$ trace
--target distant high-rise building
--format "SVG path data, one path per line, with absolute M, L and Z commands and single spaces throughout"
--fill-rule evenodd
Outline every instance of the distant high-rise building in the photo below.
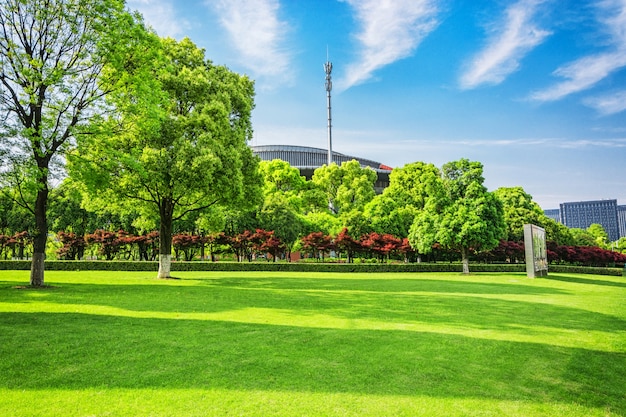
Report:
M 626 205 L 618 205 L 617 208 L 618 221 L 619 227 L 620 237 L 626 237 Z
M 586 229 L 592 224 L 601 224 L 608 235 L 610 241 L 617 241 L 620 236 L 620 230 L 618 221 L 617 206 L 617 200 L 602 200 L 564 203 L 560 204 L 560 217 L 561 223 L 570 228 L 575 228 Z
M 560 215 L 560 209 L 546 209 L 548 210 L 544 210 L 544 213 L 547 217 L 552 219 L 557 222 L 561 222 Z

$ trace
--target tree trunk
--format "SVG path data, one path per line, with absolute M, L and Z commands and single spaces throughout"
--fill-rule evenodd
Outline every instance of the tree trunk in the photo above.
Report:
M 35 214 L 35 229 L 33 239 L 33 256 L 31 266 L 30 281 L 30 285 L 34 287 L 40 287 L 44 286 L 44 264 L 48 230 L 47 223 L 47 215 L 46 217 L 48 196 L 47 177 L 44 173 L 39 180 L 41 187 L 37 193 L 34 210 Z
M 464 275 L 468 275 L 470 273 L 469 268 L 469 261 L 468 252 L 466 248 L 462 248 L 461 251 L 462 259 L 463 273 Z
M 165 198 L 161 201 L 160 212 L 160 229 L 159 240 L 160 244 L 159 249 L 159 268 L 157 278 L 162 279 L 171 278 L 171 257 L 172 241 L 173 207 L 174 205 L 171 199 Z

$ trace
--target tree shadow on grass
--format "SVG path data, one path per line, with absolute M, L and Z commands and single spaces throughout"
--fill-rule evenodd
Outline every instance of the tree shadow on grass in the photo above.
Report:
M 617 332 L 626 329 L 626 321 L 616 316 L 553 304 L 523 300 L 498 298 L 497 293 L 478 294 L 470 291 L 472 284 L 468 284 L 465 292 L 433 293 L 433 289 L 446 287 L 449 282 L 419 283 L 422 293 L 416 286 L 404 292 L 375 291 L 381 280 L 371 282 L 358 280 L 328 284 L 329 279 L 280 279 L 248 280 L 244 279 L 212 280 L 215 285 L 186 286 L 182 285 L 135 285 L 61 284 L 52 292 L 9 291 L 2 300 L 18 303 L 50 303 L 62 311 L 76 311 L 76 306 L 82 306 L 80 311 L 88 313 L 97 307 L 109 307 L 135 312 L 176 315 L 190 313 L 205 314 L 253 311 L 269 311 L 298 320 L 298 317 L 323 317 L 329 320 L 356 320 L 376 323 L 442 326 L 461 328 L 520 332 L 525 327 L 529 333 L 537 326 L 554 329 Z M 535 287 L 521 287 L 520 294 L 527 288 L 529 295 L 536 296 Z M 93 314 L 116 315 L 117 311 L 107 312 L 101 309 Z M 465 288 L 457 285 L 457 290 Z
M 611 286 L 613 287 L 626 288 L 626 279 L 624 282 L 620 282 L 605 280 L 595 278 L 585 278 L 577 276 L 557 275 L 549 275 L 543 279 L 581 284 L 590 285 Z
M 293 277 L 250 278 L 242 276 L 243 277 L 225 278 L 203 281 L 206 285 L 242 288 L 266 288 L 290 290 L 315 289 L 326 290 L 363 291 L 387 293 L 394 292 L 428 292 L 474 294 L 513 294 L 524 295 L 563 294 L 567 292 L 560 289 L 509 283 L 502 283 L 494 282 L 490 283 L 470 281 L 433 279 L 423 278 L 402 279 L 344 278 L 307 278 Z
M 284 391 L 468 398 L 577 404 L 608 409 L 618 415 L 626 414 L 626 400 L 623 396 L 623 388 L 626 384 L 626 354 L 560 347 L 544 344 L 491 340 L 455 335 L 399 331 L 327 329 L 211 321 L 135 318 L 67 313 L 0 313 L 0 329 L 4 337 L 0 342 L 0 387 L 8 389 L 163 388 L 183 388 Z

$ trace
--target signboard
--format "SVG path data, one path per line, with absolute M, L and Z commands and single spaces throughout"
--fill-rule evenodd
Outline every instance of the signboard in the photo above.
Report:
M 524 232 L 525 252 L 527 276 L 531 278 L 546 276 L 548 272 L 548 265 L 546 239 L 545 229 L 531 224 L 524 224 Z

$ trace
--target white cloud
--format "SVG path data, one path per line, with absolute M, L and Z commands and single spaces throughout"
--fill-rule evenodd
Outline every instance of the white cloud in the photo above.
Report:
M 215 9 L 219 16 L 221 25 L 226 29 L 235 48 L 241 56 L 242 65 L 252 70 L 255 76 L 279 76 L 284 80 L 288 80 L 291 76 L 291 58 L 284 46 L 289 30 L 288 24 L 280 20 L 278 15 L 280 6 L 278 0 L 210 0 L 205 3 Z
M 370 79 L 375 71 L 398 60 L 411 55 L 420 42 L 437 26 L 436 16 L 438 8 L 435 0 L 345 0 L 355 11 L 356 17 L 362 29 L 355 36 L 360 45 L 359 60 L 348 66 L 345 78 L 338 82 L 339 89 L 344 90 Z
M 610 49 L 603 53 L 586 56 L 558 68 L 553 74 L 565 79 L 565 80 L 543 90 L 533 93 L 529 98 L 539 101 L 553 101 L 561 99 L 571 94 L 586 90 L 616 71 L 626 66 L 626 0 L 609 0 L 598 3 L 602 16 L 598 17 L 609 37 Z
M 520 60 L 531 50 L 543 42 L 545 38 L 549 36 L 551 32 L 537 28 L 533 21 L 539 5 L 544 1 L 538 0 L 522 0 L 506 8 L 503 19 L 495 24 L 487 46 L 473 58 L 466 72 L 461 76 L 460 84 L 463 89 L 471 89 L 483 84 L 499 84 L 510 74 L 518 69 Z
M 626 90 L 622 90 L 611 94 L 596 97 L 592 97 L 584 100 L 585 104 L 597 110 L 601 115 L 609 115 L 619 113 L 626 110 Z
M 143 15 L 145 22 L 153 28 L 157 32 L 159 36 L 177 38 L 182 35 L 188 24 L 184 19 L 176 16 L 173 0 L 128 0 L 127 5 L 130 10 L 137 10 Z

